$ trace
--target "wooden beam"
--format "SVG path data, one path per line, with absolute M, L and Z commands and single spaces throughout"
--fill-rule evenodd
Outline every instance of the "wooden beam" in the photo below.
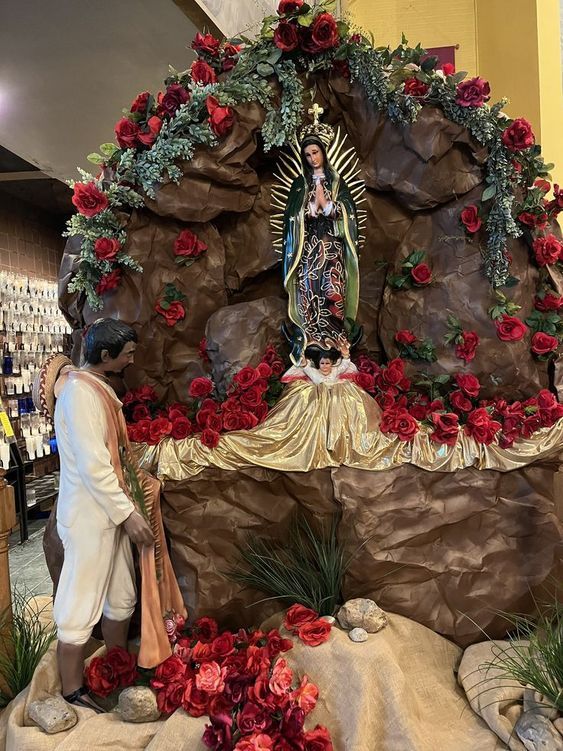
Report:
M 12 182 L 21 181 L 38 180 L 53 179 L 51 176 L 39 170 L 35 170 L 31 171 L 5 172 L 0 172 L 0 182 Z
M 190 20 L 195 25 L 197 29 L 201 31 L 205 30 L 212 33 L 216 37 L 221 38 L 226 36 L 217 25 L 215 20 L 205 9 L 204 5 L 194 0 L 174 0 L 175 3 Z

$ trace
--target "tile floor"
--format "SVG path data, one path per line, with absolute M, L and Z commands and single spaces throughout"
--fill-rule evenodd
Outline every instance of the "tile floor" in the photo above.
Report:
M 52 595 L 52 584 L 45 561 L 42 544 L 43 532 L 46 523 L 46 519 L 34 519 L 29 521 L 29 539 L 21 545 L 19 541 L 19 529 L 12 533 L 9 542 L 10 577 L 12 589 L 16 587 L 21 591 L 25 591 L 30 595 Z

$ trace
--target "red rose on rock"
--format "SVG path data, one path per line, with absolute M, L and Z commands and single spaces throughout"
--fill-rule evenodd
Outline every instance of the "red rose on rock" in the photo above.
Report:
M 173 117 L 180 106 L 188 102 L 190 97 L 189 93 L 184 87 L 179 84 L 170 84 L 167 88 L 165 93 L 159 97 L 159 113 Z
M 147 123 L 147 130 L 139 133 L 138 138 L 142 144 L 148 147 L 152 146 L 162 127 L 163 122 L 161 118 L 157 116 L 152 116 Z
M 429 284 L 432 280 L 432 274 L 430 269 L 427 264 L 423 263 L 419 263 L 413 267 L 410 271 L 411 276 L 415 284 L 422 286 Z
M 506 148 L 512 152 L 517 152 L 528 148 L 535 143 L 535 138 L 530 124 L 525 118 L 517 118 L 511 125 L 506 128 L 502 134 L 502 141 Z
M 306 623 L 312 622 L 318 619 L 318 613 L 315 611 L 300 604 L 295 604 L 287 610 L 284 618 L 283 625 L 288 631 L 295 632 L 301 626 Z
M 339 37 L 337 25 L 334 17 L 329 13 L 324 12 L 317 15 L 311 27 L 311 36 L 313 43 L 317 46 L 319 50 L 330 49 L 338 45 L 339 41 Z
M 474 438 L 479 443 L 489 445 L 493 441 L 496 434 L 501 429 L 501 423 L 496 421 L 491 418 L 486 408 L 482 407 L 474 410 L 469 414 L 465 428 L 466 434 Z
M 459 419 L 457 415 L 452 413 L 441 414 L 439 413 L 431 413 L 430 418 L 435 430 L 429 435 L 431 440 L 438 443 L 448 445 L 455 445 L 458 436 L 459 428 Z
M 100 213 L 106 209 L 109 204 L 107 196 L 97 188 L 94 182 L 90 182 L 86 184 L 80 183 L 74 183 L 72 202 L 78 211 L 78 212 L 87 217 L 90 218 Z
M 334 749 L 329 732 L 324 726 L 317 725 L 314 730 L 306 731 L 304 734 L 304 751 L 334 751 Z
M 299 638 L 306 644 L 313 647 L 321 644 L 327 641 L 330 636 L 331 630 L 331 624 L 321 618 L 313 621 L 307 622 L 298 627 L 297 632 Z
M 216 431 L 209 428 L 205 428 L 201 433 L 200 437 L 201 443 L 205 446 L 209 448 L 214 448 L 218 445 L 220 438 L 220 434 Z
M 89 664 L 85 669 L 85 683 L 91 692 L 101 697 L 106 697 L 119 687 L 119 676 L 116 675 L 111 665 L 106 661 L 105 657 L 96 657 L 91 660 Z
M 472 234 L 478 231 L 482 225 L 482 221 L 478 215 L 478 207 L 474 203 L 464 208 L 460 214 L 460 218 L 467 231 Z
M 449 400 L 452 407 L 460 412 L 470 412 L 473 406 L 471 400 L 460 390 L 453 390 L 449 395 Z
M 479 77 L 475 77 L 466 80 L 459 83 L 456 89 L 456 103 L 463 107 L 479 107 L 490 99 L 490 87 L 487 81 Z
M 303 0 L 280 0 L 277 11 L 279 15 L 284 15 L 296 12 L 303 4 Z
M 399 330 L 395 335 L 395 342 L 405 345 L 411 345 L 415 343 L 417 339 L 413 332 L 409 330 Z
M 191 76 L 194 83 L 200 83 L 204 85 L 215 83 L 217 81 L 217 77 L 215 71 L 209 64 L 202 60 L 197 60 L 191 64 Z
M 188 390 L 189 396 L 196 398 L 203 398 L 211 394 L 214 388 L 214 385 L 212 380 L 206 377 L 197 377 L 191 382 Z
M 188 229 L 182 230 L 174 242 L 174 254 L 178 257 L 187 257 L 194 258 L 198 257 L 207 250 L 208 246 L 202 241 L 198 237 L 195 233 Z
M 413 77 L 405 80 L 404 85 L 404 93 L 411 96 L 420 97 L 424 96 L 429 90 L 429 86 L 425 83 Z
M 278 25 L 274 33 L 273 41 L 278 48 L 286 52 L 290 52 L 296 49 L 299 43 L 299 39 L 297 30 L 294 24 L 289 23 L 285 21 L 281 21 Z
M 563 296 L 558 296 L 551 293 L 546 293 L 543 298 L 536 297 L 534 300 L 534 304 L 535 308 L 543 312 L 552 311 L 560 311 L 563 307 Z
M 110 649 L 106 654 L 105 659 L 108 665 L 110 665 L 116 677 L 119 681 L 119 687 L 122 688 L 130 686 L 135 682 L 138 677 L 137 668 L 137 660 L 135 655 L 130 653 L 121 647 L 117 646 Z
M 121 281 L 121 269 L 114 269 L 113 271 L 101 277 L 96 287 L 96 293 L 100 296 L 118 287 Z
M 218 56 L 220 47 L 220 40 L 216 38 L 211 34 L 207 33 L 203 35 L 199 32 L 197 32 L 191 46 L 197 53 L 205 53 L 213 57 Z
M 210 95 L 206 99 L 206 104 L 209 115 L 208 122 L 214 133 L 219 137 L 223 137 L 232 129 L 234 122 L 234 113 L 230 106 L 220 106 L 216 98 Z
M 472 398 L 477 398 L 481 387 L 481 385 L 477 377 L 471 374 L 459 373 L 455 375 L 455 380 L 458 386 L 462 391 L 463 393 Z
M 531 342 L 531 349 L 534 354 L 540 356 L 544 356 L 549 354 L 557 349 L 559 343 L 556 337 L 543 332 L 536 332 L 533 336 Z
M 126 117 L 122 117 L 116 124 L 114 129 L 117 141 L 121 149 L 125 149 L 136 148 L 138 141 L 138 136 L 140 132 L 140 127 L 136 122 Z
M 121 248 L 121 244 L 117 239 L 113 238 L 102 237 L 96 240 L 94 246 L 94 252 L 98 260 L 113 261 L 116 257 Z
M 139 94 L 132 103 L 130 110 L 132 113 L 137 112 L 141 114 L 145 113 L 147 108 L 149 97 L 150 99 L 150 92 L 146 91 Z
M 555 264 L 561 257 L 562 245 L 553 234 L 549 234 L 548 236 L 536 238 L 532 245 L 536 261 L 539 266 L 543 266 Z
M 521 340 L 527 332 L 527 327 L 521 320 L 516 317 L 503 314 L 501 319 L 494 321 L 497 329 L 497 337 L 502 341 L 512 342 Z
M 174 301 L 169 303 L 167 308 L 162 307 L 161 303 L 157 302 L 155 306 L 155 311 L 165 319 L 166 325 L 170 327 L 174 326 L 177 322 L 185 317 L 186 313 L 184 306 L 180 301 Z
M 479 337 L 475 331 L 462 331 L 462 342 L 455 345 L 455 356 L 463 360 L 467 363 L 474 359 L 477 347 L 479 343 Z
M 179 440 L 184 439 L 192 433 L 192 426 L 190 421 L 186 416 L 181 416 L 176 418 L 172 423 L 172 429 L 170 434 L 174 439 Z

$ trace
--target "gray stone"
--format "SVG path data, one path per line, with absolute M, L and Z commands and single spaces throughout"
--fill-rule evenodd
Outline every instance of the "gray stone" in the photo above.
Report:
M 348 634 L 349 638 L 354 642 L 358 642 L 359 643 L 367 641 L 368 637 L 367 631 L 363 628 L 356 627 L 351 630 Z
M 48 734 L 54 734 L 65 731 L 75 726 L 78 721 L 78 716 L 74 709 L 59 695 L 43 700 L 38 700 L 31 703 L 28 710 L 29 718 L 34 722 Z
M 356 598 L 346 602 L 338 611 L 337 618 L 341 626 L 345 629 L 363 628 L 369 633 L 376 633 L 386 626 L 388 622 L 386 614 L 373 600 L 361 598 Z
M 336 621 L 336 618 L 333 616 L 328 615 L 324 616 L 320 616 L 322 617 L 319 619 L 323 620 L 332 625 L 334 625 Z
M 514 726 L 514 731 L 528 751 L 561 751 L 562 747 L 561 736 L 551 721 L 544 716 L 531 711 L 527 711 L 522 714 Z
M 142 686 L 125 688 L 119 695 L 117 710 L 123 721 L 135 723 L 144 722 L 150 722 L 158 720 L 160 716 L 160 712 L 157 706 L 156 696 L 152 690 L 148 687 Z

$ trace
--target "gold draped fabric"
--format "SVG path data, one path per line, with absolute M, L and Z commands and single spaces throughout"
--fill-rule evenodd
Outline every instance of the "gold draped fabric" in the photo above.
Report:
M 264 422 L 252 430 L 225 433 L 215 449 L 206 448 L 196 436 L 177 441 L 168 437 L 156 446 L 144 446 L 140 451 L 140 462 L 160 478 L 177 481 L 194 476 L 207 467 L 235 470 L 251 466 L 258 466 L 286 472 L 305 471 L 343 465 L 366 470 L 383 470 L 410 463 L 428 471 L 450 472 L 467 467 L 508 471 L 548 457 L 556 457 L 563 449 L 563 418 L 550 428 L 540 429 L 531 438 L 518 440 L 512 448 L 502 448 L 496 443 L 486 446 L 478 443 L 461 430 L 455 446 L 439 445 L 430 439 L 428 430 L 423 428 L 410 443 L 380 432 L 378 428 L 381 411 L 374 399 L 352 382 L 342 381 L 331 386 L 300 381 L 290 385 L 283 396 Z

